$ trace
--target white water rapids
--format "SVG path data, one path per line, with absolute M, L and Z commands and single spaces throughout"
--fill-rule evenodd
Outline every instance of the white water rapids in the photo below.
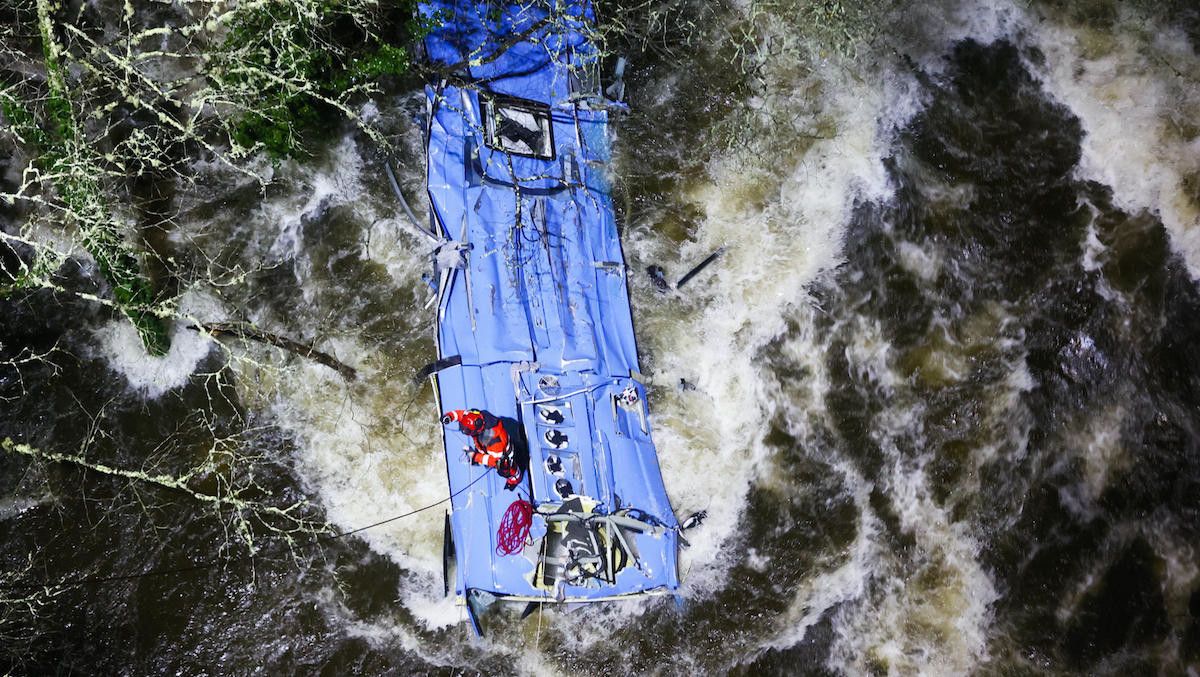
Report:
M 778 16 L 774 37 L 788 46 L 761 70 L 763 113 L 796 112 L 833 133 L 809 140 L 788 132 L 718 153 L 677 199 L 700 214 L 700 227 L 682 247 L 657 232 L 654 223 L 627 223 L 624 230 L 639 339 L 656 392 L 652 423 L 668 491 L 679 516 L 706 509 L 710 517 L 682 553 L 683 596 L 701 600 L 720 591 L 732 567 L 744 564 L 768 572 L 778 563 L 735 547 L 752 490 L 778 482 L 778 450 L 765 439 L 771 421 L 784 421 L 789 434 L 822 453 L 815 429 L 827 418 L 832 338 L 849 336 L 844 361 L 858 378 L 887 394 L 905 381 L 883 331 L 869 320 L 836 320 L 836 330 L 818 332 L 810 286 L 844 262 L 843 239 L 857 206 L 895 199 L 887 168 L 895 137 L 925 105 L 916 77 L 900 65 L 814 57 Z M 333 371 L 254 346 L 239 347 L 263 362 L 288 363 L 281 371 L 234 363 L 242 400 L 296 440 L 303 479 L 337 528 L 350 529 L 438 501 L 447 491 L 432 395 L 410 383 L 413 369 L 432 359 L 432 311 L 424 310 L 426 253 L 395 221 L 401 214 L 367 149 L 349 136 L 306 165 L 285 164 L 275 172 L 275 183 L 253 207 L 187 220 L 176 235 L 213 251 L 216 243 L 234 242 L 240 266 L 278 266 L 304 292 L 301 297 L 257 306 L 251 321 L 284 334 L 300 332 L 360 371 L 360 381 L 347 385 Z M 1001 592 L 978 560 L 978 537 L 932 494 L 923 458 L 915 462 L 896 450 L 896 439 L 912 434 L 920 405 L 898 404 L 875 418 L 872 437 L 885 454 L 881 476 L 867 477 L 845 460 L 829 456 L 856 511 L 858 528 L 846 552 L 832 553 L 797 587 L 781 591 L 787 605 L 746 655 L 796 646 L 825 615 L 831 615 L 834 637 L 827 667 L 858 675 L 882 664 L 893 674 L 966 674 L 988 663 L 993 604 Z M 1156 214 L 1196 277 L 1200 272 L 1200 136 L 1188 112 L 1200 111 L 1200 57 L 1182 34 L 1121 17 L 1114 32 L 1099 32 L 1026 10 L 1023 3 L 929 3 L 882 35 L 928 73 L 938 73 L 954 42 L 1008 40 L 1042 55 L 1026 64 L 1045 91 L 1080 119 L 1085 133 L 1079 177 L 1109 186 L 1122 209 Z M 320 604 L 349 633 L 380 647 L 395 646 L 437 666 L 472 664 L 475 653 L 444 637 L 464 614 L 441 594 L 442 511 L 434 510 L 360 534 L 372 548 L 412 573 L 394 595 L 415 622 L 364 622 L 329 598 Z M 154 398 L 185 382 L 212 347 L 179 325 L 170 355 L 147 361 L 133 329 L 122 324 L 97 331 L 98 350 L 139 389 Z M 597 610 L 547 613 L 538 623 L 588 618 L 554 645 L 567 654 L 608 640 L 610 624 L 637 624 L 648 604 L 625 604 Z M 1126 463 L 1111 440 L 1123 413 L 1117 405 L 1081 439 L 1090 485 L 1080 485 L 1076 499 L 1081 515 L 1096 498 L 1110 464 Z M 572 669 L 529 637 L 483 640 L 482 651 L 508 655 L 522 672 L 566 674 Z M 664 263 L 679 272 L 722 245 L 727 253 L 676 298 L 663 300 L 640 274 L 647 264 Z M 902 527 L 916 536 L 903 567 L 885 542 L 869 495 L 881 487 Z M 937 250 L 904 242 L 904 266 L 931 281 L 949 265 Z M 1020 394 L 1031 387 L 1021 359 L 1016 359 L 1005 389 L 988 407 L 1020 417 Z M 377 114 L 392 117 L 411 158 L 419 158 L 420 131 L 405 114 L 419 98 L 408 97 Z M 353 320 L 373 313 L 385 319 L 397 345 L 383 348 Z M 763 363 L 764 351 L 777 351 L 803 371 L 803 379 L 783 378 Z M 186 307 L 217 320 L 225 299 L 188 297 Z M 422 165 L 417 160 L 400 169 L 409 196 L 420 195 Z M 1175 580 L 1194 580 L 1197 567 L 1185 554 L 1172 563 Z M 700 656 L 679 656 L 672 670 L 713 668 Z M 618 141 L 617 175 L 638 157 Z M 940 368 L 949 382 L 964 368 L 949 355 Z M 226 185 L 234 178 L 210 166 L 211 185 Z M 950 203 L 969 204 L 970 190 L 946 193 Z M 977 466 L 999 451 L 975 449 Z M 676 389 L 681 378 L 696 389 Z

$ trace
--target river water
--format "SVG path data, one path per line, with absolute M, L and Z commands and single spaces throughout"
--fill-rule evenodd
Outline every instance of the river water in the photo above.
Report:
M 638 332 L 665 481 L 677 513 L 709 512 L 682 555 L 684 608 L 662 600 L 495 616 L 490 637 L 475 640 L 441 590 L 441 507 L 325 544 L 175 575 L 66 587 L 33 612 L 0 620 L 17 672 L 184 673 L 560 673 L 929 674 L 998 673 L 1200 674 L 1200 183 L 1200 8 L 1139 14 L 1100 3 L 918 3 L 896 9 L 869 42 L 848 53 L 808 28 L 792 3 L 694 4 L 690 33 L 679 22 L 633 51 L 627 80 L 632 112 L 617 127 L 613 170 Z M 267 191 L 231 169 L 197 162 L 197 182 L 178 193 L 172 234 L 184 314 L 207 320 L 239 319 L 316 345 L 359 370 L 358 381 L 261 344 L 217 344 L 177 322 L 168 356 L 146 358 L 134 330 L 85 300 L 43 294 L 3 302 L 0 341 L 6 356 L 58 347 L 50 360 L 0 372 L 0 436 L 126 468 L 166 472 L 220 449 L 253 457 L 257 496 L 277 506 L 308 499 L 305 512 L 347 531 L 442 500 L 446 488 L 433 393 L 411 375 L 434 356 L 423 247 L 401 228 L 377 150 L 348 130 L 303 163 L 280 164 Z M 9 572 L 31 565 L 23 581 L 121 574 L 245 555 L 220 514 L 143 483 L 9 457 L 0 466 L 0 555 Z M 421 92 L 397 90 L 363 110 L 397 143 L 401 183 L 410 197 L 422 195 Z M 681 291 L 662 296 L 642 270 L 657 263 L 674 279 L 720 246 L 726 253 Z M 752 50 L 734 34 L 752 27 Z

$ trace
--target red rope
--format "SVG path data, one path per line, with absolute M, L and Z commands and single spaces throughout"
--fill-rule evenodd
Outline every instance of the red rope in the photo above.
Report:
M 508 507 L 497 532 L 496 554 L 502 556 L 516 554 L 524 548 L 532 524 L 533 506 L 527 501 L 519 498 Z

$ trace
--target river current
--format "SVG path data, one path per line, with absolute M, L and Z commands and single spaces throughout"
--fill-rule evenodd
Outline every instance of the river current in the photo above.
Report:
M 441 507 L 323 545 L 176 575 L 68 587 L 2 627 L 18 651 L 17 672 L 155 673 L 918 674 L 1200 674 L 1200 120 L 1200 8 L 1141 13 L 1104 3 L 911 3 L 852 55 L 812 41 L 788 2 L 679 5 L 695 17 L 694 33 L 637 43 L 626 78 L 632 112 L 616 124 L 612 173 L 659 456 L 676 514 L 708 511 L 681 554 L 684 606 L 661 600 L 494 616 L 489 637 L 476 640 L 441 590 Z M 196 164 L 198 182 L 177 194 L 170 242 L 185 280 L 217 274 L 220 283 L 187 287 L 180 309 L 195 318 L 244 320 L 315 345 L 358 370 L 358 380 L 259 343 L 218 344 L 177 322 L 169 355 L 147 358 L 133 328 L 82 299 L 39 294 L 0 302 L 0 348 L 6 357 L 58 346 L 51 359 L 0 372 L 0 437 L 146 471 L 220 447 L 251 456 L 262 497 L 279 506 L 307 499 L 306 510 L 344 531 L 442 500 L 447 490 L 433 392 L 411 377 L 434 356 L 423 244 L 405 232 L 376 148 L 349 129 L 304 163 L 283 162 L 267 190 L 226 167 Z M 181 496 L 67 467 L 7 457 L 0 464 L 0 562 L 38 581 L 186 566 L 229 551 L 228 521 Z M 400 181 L 407 196 L 423 196 L 422 92 L 396 91 L 363 109 L 397 143 Z M 682 289 L 664 296 L 642 271 L 658 264 L 674 279 L 721 246 L 725 254 Z M 752 24 L 758 37 L 753 55 L 724 28 Z

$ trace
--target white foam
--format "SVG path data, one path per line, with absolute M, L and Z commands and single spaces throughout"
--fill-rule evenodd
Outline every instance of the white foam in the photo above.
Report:
M 844 606 L 835 625 L 836 640 L 829 663 L 851 673 L 866 673 L 881 664 L 892 674 L 965 674 L 987 659 L 987 635 L 991 617 L 990 606 L 998 594 L 977 559 L 978 546 L 965 525 L 955 522 L 929 495 L 925 474 L 897 459 L 882 477 L 903 531 L 915 540 L 915 548 L 905 554 L 906 561 L 900 562 L 895 555 L 878 548 L 870 562 L 871 591 L 859 604 Z
M 169 352 L 162 356 L 148 355 L 136 329 L 129 320 L 122 317 L 108 322 L 93 331 L 95 354 L 105 360 L 108 366 L 123 375 L 131 388 L 141 391 L 147 398 L 154 399 L 187 383 L 199 364 L 215 347 L 212 339 L 187 328 L 188 322 L 178 321 L 171 323 Z
M 850 464 L 842 462 L 833 466 L 845 478 L 847 486 L 852 488 L 858 519 L 856 536 L 842 562 L 830 571 L 824 571 L 808 578 L 801 583 L 782 621 L 782 630 L 763 646 L 779 649 L 786 649 L 803 641 L 809 629 L 819 621 L 826 613 L 844 603 L 862 599 L 867 593 L 867 586 L 881 552 L 876 539 L 879 531 L 878 522 L 870 509 L 868 499 L 871 486 Z
M 365 343 L 354 333 L 322 333 L 317 346 L 358 370 L 358 381 L 349 385 L 334 370 L 266 346 L 244 343 L 232 354 L 242 401 L 267 410 L 275 423 L 293 436 L 298 448 L 297 469 L 333 524 L 342 529 L 357 528 L 428 506 L 446 498 L 445 470 L 432 401 L 409 382 L 410 369 Z M 257 316 L 264 329 L 285 334 L 323 325 L 330 310 L 315 301 L 320 290 L 311 273 L 312 262 L 302 233 L 307 221 L 334 207 L 348 207 L 370 233 L 358 255 L 385 266 L 396 282 L 416 291 L 422 285 L 419 275 L 425 266 L 424 251 L 413 247 L 392 218 L 394 203 L 385 196 L 372 195 L 366 184 L 365 165 L 352 135 L 347 135 L 323 159 L 301 165 L 286 162 L 275 173 L 276 186 L 241 222 L 228 225 L 249 236 L 243 266 L 252 267 L 260 256 L 269 263 L 292 262 L 308 303 L 291 309 L 288 317 Z M 399 594 L 402 602 L 422 624 L 432 629 L 460 621 L 460 612 L 441 594 L 441 542 L 444 505 L 436 507 L 356 535 L 416 575 Z M 381 296 L 395 292 L 389 288 L 363 288 L 359 294 Z M 190 224 L 196 235 L 212 224 Z
M 859 513 L 857 538 L 836 568 L 800 585 L 779 634 L 767 646 L 784 647 L 798 643 L 824 614 L 834 609 L 834 642 L 829 667 L 853 674 L 867 672 L 881 665 L 898 674 L 964 673 L 987 658 L 987 637 L 991 621 L 990 606 L 998 594 L 977 559 L 978 545 L 968 526 L 953 519 L 948 508 L 934 499 L 924 467 L 936 452 L 931 449 L 910 457 L 898 450 L 901 439 L 917 449 L 923 449 L 923 408 L 895 369 L 896 356 L 875 321 L 853 313 L 830 332 L 846 341 L 847 368 L 857 382 L 876 389 L 889 406 L 872 417 L 872 436 L 887 460 L 880 472 L 868 480 L 844 462 L 833 462 L 854 494 Z M 903 553 L 895 552 L 866 496 L 877 486 L 899 520 L 898 527 L 914 545 Z M 804 421 L 798 411 L 789 420 Z M 827 354 L 829 346 L 821 346 L 817 352 Z
M 1180 626 L 1187 622 L 1186 618 L 1191 615 L 1189 608 L 1190 598 L 1200 580 L 1200 549 L 1186 538 L 1178 538 L 1179 526 L 1168 521 L 1155 520 L 1143 526 L 1147 537 L 1156 554 L 1163 558 L 1163 589 L 1168 611 L 1173 625 Z
M 687 199 L 704 214 L 694 240 L 677 252 L 681 261 L 698 261 L 719 246 L 729 246 L 723 258 L 670 304 L 635 300 L 640 341 L 655 355 L 654 379 L 668 387 L 685 377 L 697 390 L 680 393 L 671 388 L 653 403 L 655 434 L 667 487 L 680 514 L 707 508 L 709 521 L 687 536 L 693 545 L 681 554 L 686 594 L 701 595 L 724 585 L 724 573 L 739 556 L 724 546 L 739 530 L 750 484 L 773 481 L 775 451 L 762 438 L 774 416 L 794 422 L 822 416 L 831 382 L 806 288 L 819 274 L 840 263 L 842 238 L 857 201 L 886 201 L 893 193 L 882 160 L 890 151 L 892 131 L 905 125 L 922 106 L 920 90 L 908 74 L 887 71 L 865 75 L 831 60 L 799 70 L 794 63 L 768 64 L 764 75 L 775 83 L 759 103 L 772 109 L 808 111 L 836 133 L 800 146 L 734 148 L 718 157 L 688 189 Z M 885 656 L 898 670 L 967 670 L 984 657 L 989 604 L 996 592 L 976 561 L 976 542 L 931 498 L 922 467 L 900 462 L 893 448 L 887 475 L 897 514 L 918 543 L 917 568 L 935 584 L 906 588 L 894 585 L 905 570 L 887 555 L 868 501 L 869 483 L 843 467 L 860 514 L 859 532 L 846 558 L 803 583 L 770 646 L 785 647 L 799 641 L 823 613 L 842 604 L 836 622 L 836 659 L 849 669 L 864 669 L 869 655 Z M 396 366 L 351 335 L 334 341 L 338 355 L 361 370 L 360 383 L 347 385 L 325 367 L 300 363 L 267 378 L 246 363 L 241 387 L 267 390 L 274 420 L 297 437 L 301 470 L 335 524 L 353 529 L 445 498 L 444 466 L 431 402 L 413 389 L 395 376 Z M 295 260 L 302 281 L 307 258 L 302 245 L 302 220 L 325 206 L 351 204 L 364 221 L 392 233 L 392 210 L 364 204 L 363 165 L 355 145 L 345 140 L 325 167 L 281 167 L 284 185 L 245 225 L 271 257 Z M 416 574 L 398 594 L 405 607 L 426 627 L 439 628 L 462 619 L 462 612 L 441 598 L 441 510 L 436 509 L 361 534 L 370 546 Z M 894 372 L 883 328 L 865 322 L 852 332 L 859 339 L 847 348 L 851 366 L 881 388 L 896 388 L 905 380 Z M 398 241 L 399 235 L 374 239 L 363 255 L 387 265 L 395 280 L 418 286 L 424 252 Z M 1013 11 L 959 11 L 939 15 L 946 42 L 962 35 L 1000 35 L 1013 24 Z M 435 649 L 410 631 L 349 620 L 353 631 L 383 643 L 398 642 L 441 664 L 455 664 L 453 648 Z M 807 372 L 803 383 L 782 384 L 760 361 L 765 349 L 790 331 L 789 319 L 799 328 L 779 349 Z M 646 261 L 667 261 L 673 243 L 645 228 L 633 228 L 627 250 Z M 901 249 L 912 269 L 928 279 L 940 269 L 937 251 Z M 558 644 L 580 650 L 606 636 L 605 623 L 588 623 Z M 641 613 L 644 603 L 575 611 L 618 622 Z M 545 658 L 526 647 L 520 650 L 519 670 L 543 671 Z M 912 424 L 911 412 L 896 411 L 879 424 L 894 432 Z M 770 567 L 762 556 L 749 559 L 753 566 Z M 915 631 L 905 624 L 914 617 L 921 622 Z
M 1090 412 L 1077 425 L 1077 429 L 1068 432 L 1064 441 L 1064 452 L 1059 458 L 1059 463 L 1079 462 L 1083 474 L 1078 482 L 1062 487 L 1059 492 L 1063 504 L 1083 519 L 1091 519 L 1101 510 L 1097 504 L 1111 474 L 1122 470 L 1131 460 L 1122 442 L 1122 431 L 1126 421 L 1126 408 L 1118 403 Z
M 934 282 L 941 271 L 942 263 L 941 253 L 929 245 L 929 249 L 923 248 L 919 245 L 906 241 L 900 241 L 898 245 L 898 253 L 900 257 L 900 263 L 905 270 L 915 275 L 927 283 Z
M 278 400 L 272 411 L 275 421 L 298 436 L 302 452 L 300 469 L 308 482 L 318 491 L 329 519 L 339 526 L 353 529 L 433 504 L 446 498 L 445 469 L 433 415 L 428 414 L 428 401 L 415 402 L 408 414 L 413 420 L 401 420 L 417 392 L 406 380 L 390 380 L 387 371 L 348 387 L 335 372 L 316 364 L 295 365 L 281 373 L 280 391 L 289 395 Z M 425 575 L 423 584 L 402 592 L 408 606 L 433 627 L 457 620 L 452 604 L 440 598 L 441 547 L 430 547 L 441 540 L 444 507 L 431 509 L 360 534 L 375 550 L 386 554 L 406 568 Z
M 965 3 L 947 0 L 911 4 L 894 17 L 895 22 L 887 31 L 886 40 L 904 55 L 913 59 L 925 73 L 942 74 L 949 62 L 945 57 L 956 43 L 968 39 L 987 44 L 1017 35 L 1029 21 L 1024 11 L 1014 3 L 1003 0 L 985 3 Z
M 877 478 L 900 520 L 900 527 L 915 540 L 915 552 L 902 562 L 885 542 L 866 498 L 871 483 L 837 462 L 860 508 L 856 540 L 832 567 L 802 582 L 775 635 L 763 646 L 782 649 L 802 641 L 813 624 L 834 608 L 835 641 L 829 667 L 855 674 L 883 665 L 892 673 L 963 673 L 986 660 L 991 605 L 998 593 L 977 559 L 979 546 L 968 526 L 957 522 L 933 497 L 923 467 L 930 454 L 906 461 L 888 439 L 919 433 L 919 411 L 895 407 L 874 418 L 872 426 L 890 462 Z M 828 179 L 854 173 L 851 163 L 830 164 L 819 145 L 810 150 L 798 173 L 804 184 L 824 193 L 784 191 L 788 205 L 770 204 L 751 219 L 709 210 L 709 221 L 719 220 L 753 247 L 758 231 L 770 238 L 765 247 L 784 247 L 783 259 L 795 262 L 795 271 L 779 271 L 773 257 L 757 263 L 746 259 L 730 267 L 762 274 L 750 287 L 768 301 L 804 298 L 804 281 L 838 260 L 841 230 L 849 219 L 848 209 L 837 209 L 833 201 L 856 195 L 883 201 L 891 195 L 885 176 L 863 169 L 883 155 L 889 130 L 905 125 L 924 103 L 909 79 L 893 74 L 880 78 L 885 86 L 846 87 L 842 95 L 859 99 L 858 107 L 873 107 L 877 125 L 853 125 L 873 135 L 858 137 L 859 178 L 830 184 Z M 824 398 L 831 381 L 824 360 L 830 345 L 812 333 L 812 312 L 805 310 L 794 316 L 800 333 L 784 342 L 783 352 L 804 375 L 804 383 L 789 383 L 786 392 L 774 392 L 769 384 L 748 390 L 762 397 L 750 408 L 761 415 L 745 426 L 771 419 L 770 409 L 782 408 L 794 436 L 806 440 L 807 420 L 826 416 Z M 1021 23 L 1017 11 L 954 9 L 931 21 L 913 20 L 912 25 L 923 25 L 920 42 L 929 50 L 915 54 L 919 63 L 941 65 L 945 48 L 968 34 L 990 43 Z M 854 315 L 835 331 L 852 339 L 845 348 L 849 369 L 859 381 L 891 394 L 905 387 L 905 378 L 895 372 L 890 344 L 878 322 Z M 750 366 L 739 359 L 775 336 L 778 316 L 769 305 L 741 299 L 746 314 L 724 305 L 709 315 L 724 314 L 717 327 L 735 317 L 750 326 L 733 326 L 729 343 L 714 342 L 711 330 L 704 340 L 728 367 L 741 371 Z M 939 252 L 900 241 L 901 264 L 922 279 L 930 281 L 942 272 Z M 1032 387 L 1019 356 L 995 409 L 1006 411 L 1020 406 L 1020 392 Z M 811 249 L 792 250 L 793 239 L 805 241 L 816 224 L 822 264 L 806 269 Z M 800 214 L 792 221 L 800 232 L 772 228 L 779 213 Z M 958 204 L 970 198 L 971 188 L 954 188 L 941 197 Z M 753 445 L 750 465 L 766 473 L 772 465 Z M 1000 448 L 972 450 L 976 467 Z M 1006 352 L 1013 341 L 1001 336 L 993 347 Z M 716 201 L 732 201 L 726 187 Z M 843 124 L 848 106 L 834 116 Z M 689 350 L 683 350 L 689 363 L 697 362 Z M 770 481 L 754 473 L 752 481 Z M 702 486 L 706 494 L 719 488 Z
M 1098 30 L 1065 26 L 1053 16 L 1044 21 L 1030 21 L 1029 38 L 1045 55 L 1044 65 L 1030 64 L 1049 92 L 1079 118 L 1085 132 L 1078 176 L 1113 188 L 1116 205 L 1130 213 L 1145 211 L 1158 215 L 1168 232 L 1174 249 L 1183 255 L 1194 279 L 1200 275 L 1200 197 L 1195 186 L 1190 197 L 1184 183 L 1188 174 L 1200 179 L 1200 135 L 1196 132 L 1194 111 L 1200 110 L 1200 59 L 1180 30 L 1148 23 L 1143 19 L 1124 12 L 1115 29 Z
M 294 184 L 287 199 L 264 202 L 258 217 L 275 227 L 267 231 L 275 234 L 268 253 L 268 259 L 274 261 L 291 259 L 304 262 L 307 258 L 303 250 L 303 226 L 307 218 L 314 216 L 332 204 L 342 204 L 353 200 L 362 193 L 362 185 L 358 178 L 363 164 L 353 138 L 347 135 L 331 152 L 332 164 L 314 168 L 289 166 L 281 179 Z
M 831 97 L 821 102 L 822 113 L 836 122 L 836 136 L 817 140 L 803 154 L 788 156 L 784 147 L 766 164 L 760 147 L 735 150 L 713 161 L 707 179 L 689 187 L 688 199 L 705 214 L 695 241 L 682 246 L 681 260 L 698 260 L 721 245 L 728 248 L 708 279 L 694 282 L 684 296 L 703 306 L 681 315 L 677 306 L 648 308 L 649 323 L 639 316 L 639 328 L 651 326 L 642 338 L 654 346 L 656 379 L 665 384 L 687 379 L 698 391 L 656 402 L 655 436 L 668 489 L 680 513 L 707 508 L 710 517 L 681 556 L 689 589 L 713 590 L 723 583 L 722 573 L 737 555 L 722 550 L 723 541 L 738 530 L 749 486 L 769 476 L 774 451 L 762 442 L 771 414 L 786 401 L 775 380 L 758 361 L 760 350 L 788 330 L 786 318 L 807 309 L 807 284 L 839 261 L 841 236 L 858 200 L 886 200 L 892 190 L 881 161 L 890 140 L 887 112 L 905 115 L 910 108 L 888 100 L 882 87 L 857 82 L 832 65 L 809 75 L 811 81 L 796 84 L 788 100 L 775 99 L 771 105 L 813 107 L 807 96 L 820 85 Z M 706 457 L 705 467 L 720 469 L 698 473 L 694 459 L 698 452 Z

